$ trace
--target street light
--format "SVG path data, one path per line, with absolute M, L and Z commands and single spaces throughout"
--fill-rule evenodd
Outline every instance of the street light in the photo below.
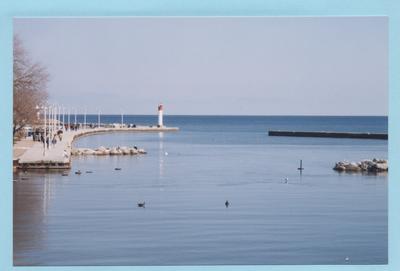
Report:
M 100 128 L 100 110 L 98 110 L 98 128 Z
M 62 130 L 65 130 L 65 107 L 62 107 Z
M 70 108 L 68 108 L 68 123 L 67 130 L 69 131 L 71 126 L 70 125 Z
M 85 107 L 84 116 L 84 129 L 86 129 L 86 114 L 87 112 Z
M 51 123 L 51 119 L 53 118 L 53 106 L 51 105 L 50 104 L 47 111 L 48 118 L 47 116 L 48 126 L 48 133 L 46 135 L 50 138 L 51 138 L 51 136 L 53 128 L 53 123 Z M 47 136 L 45 139 L 46 142 L 47 138 Z M 50 141 L 50 139 L 48 140 Z M 49 145 L 50 147 L 50 144 Z
M 36 109 L 38 110 L 43 109 L 44 123 L 44 130 L 43 147 L 43 156 L 46 156 L 46 146 L 47 130 L 46 124 L 47 120 L 47 107 L 45 106 L 40 106 L 40 108 L 37 104 Z M 40 112 L 39 115 L 40 117 Z
M 75 117 L 74 122 L 75 128 L 76 130 L 77 120 L 77 111 L 75 107 L 74 109 Z

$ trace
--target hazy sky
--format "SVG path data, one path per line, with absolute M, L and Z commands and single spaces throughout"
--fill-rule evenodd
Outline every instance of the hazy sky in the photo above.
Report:
M 161 18 L 153 17 L 131 18 L 79 18 L 14 19 L 14 31 L 19 35 L 32 58 L 46 66 L 51 76 L 48 89 L 51 101 L 70 107 L 76 107 L 81 113 L 86 107 L 88 112 L 96 113 L 99 109 L 104 113 L 155 114 L 158 102 L 164 102 L 166 114 L 267 115 L 388 115 L 388 22 L 386 17 L 314 17 L 308 18 L 296 17 L 220 17 L 180 17 Z

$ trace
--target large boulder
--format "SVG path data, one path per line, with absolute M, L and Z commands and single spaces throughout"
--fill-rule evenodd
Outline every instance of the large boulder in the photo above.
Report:
M 130 154 L 133 155 L 137 155 L 139 153 L 137 149 L 135 148 L 130 148 Z
M 368 169 L 369 172 L 373 172 L 377 173 L 380 172 L 384 172 L 388 171 L 388 165 L 386 161 L 380 161 L 376 163 L 375 163 L 370 167 Z
M 121 155 L 122 153 L 119 147 L 117 148 L 113 147 L 115 148 L 111 148 L 110 153 L 110 155 Z
M 121 147 L 120 150 L 123 155 L 129 155 L 131 153 L 129 148 L 127 147 Z
M 85 155 L 92 155 L 96 152 L 94 150 L 87 148 L 86 148 L 82 150 L 82 154 Z

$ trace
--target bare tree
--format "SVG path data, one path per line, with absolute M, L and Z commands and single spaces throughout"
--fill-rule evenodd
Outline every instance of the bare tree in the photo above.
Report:
M 33 125 L 38 123 L 38 117 L 37 119 L 38 110 L 35 106 L 45 104 L 48 96 L 47 90 L 46 89 L 49 76 L 45 68 L 41 64 L 32 62 L 24 49 L 21 41 L 18 36 L 14 36 L 13 53 L 14 57 L 13 62 L 13 134 L 14 136 L 27 125 Z

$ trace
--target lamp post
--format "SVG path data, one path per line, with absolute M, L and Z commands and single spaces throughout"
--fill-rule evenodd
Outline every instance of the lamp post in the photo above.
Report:
M 67 120 L 68 118 L 68 124 L 67 129 L 69 132 L 70 128 L 70 108 L 68 108 L 68 116 Z
M 55 126 L 56 110 L 56 106 L 54 105 L 52 106 L 51 119 L 52 120 L 51 124 L 52 130 L 51 128 L 50 140 L 49 138 L 50 142 L 52 138 L 55 130 Z
M 47 140 L 46 142 L 47 136 L 47 120 L 46 115 L 47 117 L 47 107 L 43 107 L 44 111 L 44 134 L 43 155 L 44 157 L 46 154 L 46 150 Z
M 56 104 L 54 107 L 54 111 L 53 126 L 53 131 L 52 138 L 55 135 L 57 127 L 57 118 L 58 108 Z
M 46 146 L 47 128 L 47 107 L 45 106 L 40 106 L 36 105 L 36 109 L 39 110 L 39 117 L 40 119 L 41 110 L 43 110 L 43 122 L 44 126 L 43 135 L 43 156 L 47 155 L 46 154 Z
M 54 124 L 54 134 L 56 134 L 58 129 L 58 125 L 59 111 L 59 106 L 57 105 L 55 106 L 55 110 L 54 115 L 55 113 L 54 121 L 55 119 Z
M 98 110 L 98 128 L 100 128 L 100 110 Z
M 86 129 L 86 112 L 87 112 L 85 107 L 84 116 L 84 129 Z
M 51 134 L 52 138 L 54 134 L 55 133 L 57 128 L 56 126 L 57 122 L 56 123 L 57 117 L 57 105 L 54 105 L 53 110 L 53 133 Z
M 62 107 L 60 106 L 58 106 L 58 118 L 57 125 L 56 134 L 60 128 L 62 119 Z
M 75 128 L 76 130 L 77 120 L 77 111 L 75 107 L 74 109 L 75 116 L 74 121 Z
M 47 137 L 51 137 L 52 129 L 53 129 L 53 125 L 51 121 L 53 112 L 53 106 L 51 105 L 49 105 L 47 112 L 47 119 L 48 123 L 47 130 L 48 128 L 48 133 L 46 133 L 46 137 L 45 140 L 47 140 Z M 50 144 L 49 145 L 50 147 Z
M 62 130 L 65 130 L 65 107 L 62 107 Z

